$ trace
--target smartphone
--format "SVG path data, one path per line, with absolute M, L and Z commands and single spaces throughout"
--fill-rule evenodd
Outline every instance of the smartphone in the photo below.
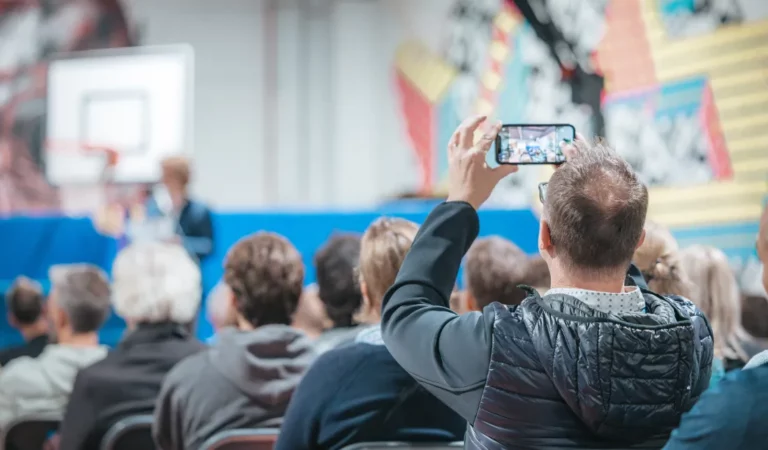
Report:
M 513 164 L 517 165 L 538 164 L 561 164 L 567 161 L 562 146 L 572 143 L 575 138 L 575 129 L 573 125 L 567 124 L 504 124 L 496 138 L 495 149 L 497 164 Z

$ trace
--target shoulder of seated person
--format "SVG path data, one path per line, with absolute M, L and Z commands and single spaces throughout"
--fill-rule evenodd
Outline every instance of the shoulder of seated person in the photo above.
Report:
M 209 349 L 203 349 L 203 351 L 199 351 L 191 354 L 182 359 L 173 366 L 165 378 L 166 382 L 172 382 L 177 383 L 180 381 L 198 378 L 201 374 L 203 368 L 212 364 L 209 360 Z
M 29 371 L 35 368 L 39 363 L 36 359 L 28 356 L 23 356 L 14 359 L 0 369 L 0 384 L 12 380 L 23 379 L 29 375 Z
M 341 346 L 324 353 L 317 358 L 310 369 L 320 367 L 334 370 L 336 372 L 353 370 L 363 363 L 379 360 L 381 358 L 391 358 L 388 351 L 385 346 L 365 343 L 353 343 Z

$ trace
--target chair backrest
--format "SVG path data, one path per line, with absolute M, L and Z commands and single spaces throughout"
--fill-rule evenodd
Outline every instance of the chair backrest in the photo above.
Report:
M 465 447 L 463 442 L 426 443 L 404 442 L 370 442 L 368 443 L 359 443 L 350 445 L 343 448 L 342 450 L 395 450 L 400 449 L 407 450 L 411 449 L 426 450 L 454 450 Z
M 112 425 L 102 439 L 100 446 L 101 450 L 154 450 L 156 447 L 152 435 L 153 415 L 137 415 L 124 418 Z
M 39 416 L 27 416 L 16 419 L 11 422 L 5 427 L 5 431 L 0 430 L 0 449 L 9 450 L 41 450 L 44 446 L 49 437 L 57 432 L 59 428 L 61 420 L 60 416 L 46 415 Z
M 257 429 L 241 429 L 229 430 L 218 433 L 206 441 L 202 446 L 202 450 L 272 450 L 278 438 L 279 429 L 267 428 L 259 428 Z

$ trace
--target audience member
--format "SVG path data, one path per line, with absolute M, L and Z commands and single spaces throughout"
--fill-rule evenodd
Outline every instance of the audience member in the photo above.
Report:
M 394 357 L 409 373 L 470 423 L 466 437 L 466 448 L 659 447 L 709 384 L 713 342 L 706 319 L 691 303 L 678 297 L 666 297 L 625 285 L 633 252 L 642 243 L 648 200 L 647 190 L 627 163 L 604 143 L 591 144 L 581 141 L 576 145 L 580 153 L 554 171 L 543 199 L 538 247 L 552 274 L 552 287 L 543 298 L 532 290 L 520 307 L 493 303 L 483 311 L 458 316 L 446 307 L 462 257 L 478 234 L 479 226 L 477 211 L 503 176 L 517 170 L 516 166 L 487 167 L 486 154 L 501 127 L 497 125 L 474 146 L 472 137 L 483 118 L 464 122 L 449 141 L 449 201 L 436 207 L 422 226 L 392 288 L 384 299 L 382 328 L 384 341 Z
M 690 281 L 681 267 L 679 246 L 676 240 L 666 227 L 648 220 L 645 225 L 645 239 L 635 252 L 633 258 L 634 264 L 639 268 L 647 283 L 650 290 L 662 294 L 682 296 L 691 299 L 692 288 Z
M 685 272 L 691 279 L 692 292 L 690 297 L 705 314 L 709 320 L 715 338 L 714 345 L 715 356 L 723 361 L 725 371 L 742 368 L 750 358 L 762 350 L 758 342 L 744 330 L 741 321 L 741 300 L 737 281 L 726 256 L 720 249 L 697 245 L 681 250 L 681 261 Z
M 0 429 L 16 418 L 36 413 L 63 414 L 78 371 L 105 357 L 108 349 L 98 344 L 98 330 L 110 313 L 110 291 L 106 276 L 98 267 L 83 265 L 52 266 L 49 275 L 52 286 L 46 310 L 51 325 L 52 341 L 38 357 L 19 357 L 0 371 Z
M 539 255 L 529 258 L 526 266 L 525 277 L 526 283 L 528 284 L 536 290 L 540 296 L 546 295 L 551 285 L 551 276 L 546 261 Z
M 491 303 L 496 301 L 510 305 L 518 305 L 526 298 L 527 294 L 519 285 L 528 283 L 525 278 L 528 258 L 524 252 L 516 245 L 510 241 L 497 236 L 479 239 L 470 247 L 466 255 L 464 268 L 466 309 L 470 311 L 481 311 Z
M 705 392 L 689 413 L 683 415 L 679 428 L 674 431 L 664 450 L 753 450 L 764 449 L 768 440 L 768 427 L 765 426 L 768 415 L 768 365 L 755 362 L 753 367 L 748 370 L 735 370 L 727 373 L 721 381 Z M 768 263 L 768 207 L 762 214 L 757 242 L 758 256 L 764 264 Z M 763 286 L 768 290 L 768 271 L 763 270 Z M 765 351 L 754 358 L 768 361 L 768 355 Z
M 764 295 L 747 294 L 743 293 L 741 299 L 742 308 L 741 317 L 742 324 L 747 333 L 759 339 L 768 339 L 768 298 Z
M 208 319 L 212 326 L 214 333 L 209 339 L 209 344 L 215 340 L 215 335 L 225 328 L 237 326 L 236 313 L 231 301 L 231 291 L 223 280 L 218 282 L 209 293 L 206 299 L 206 314 Z
M 203 349 L 203 345 L 190 335 L 185 325 L 193 320 L 199 308 L 201 284 L 199 268 L 182 247 L 172 244 L 152 243 L 131 245 L 120 252 L 113 264 L 113 305 L 117 314 L 125 319 L 128 329 L 124 338 L 106 358 L 80 371 L 76 379 L 61 428 L 60 450 L 97 450 L 105 431 L 117 421 L 131 415 L 152 413 L 163 380 L 172 367 L 184 358 Z
M 303 289 L 297 308 L 292 318 L 291 326 L 303 332 L 306 336 L 315 341 L 323 335 L 323 333 L 333 325 L 326 313 L 325 307 L 318 294 L 317 284 L 310 284 Z
M 359 262 L 360 252 L 360 236 L 353 234 L 336 234 L 331 237 L 315 255 L 314 259 L 319 297 L 324 304 L 328 315 L 334 326 L 325 332 L 316 343 L 316 350 L 321 354 L 343 343 L 353 340 L 359 330 L 358 325 L 355 321 L 355 314 L 362 306 L 362 297 L 355 272 Z
M 289 406 L 276 447 L 277 450 L 336 450 L 357 442 L 390 440 L 405 441 L 449 441 L 460 440 L 466 423 L 417 384 L 394 360 L 383 345 L 379 326 L 371 326 L 357 336 L 358 342 L 331 350 L 319 357 L 301 382 Z M 418 229 L 417 224 L 401 219 L 380 218 L 371 225 L 362 238 L 360 262 L 360 286 L 371 317 L 380 306 L 384 294 L 393 281 Z
M 39 283 L 24 277 L 18 277 L 6 293 L 5 298 L 8 323 L 19 331 L 25 341 L 23 345 L 0 351 L 0 367 L 4 366 L 14 359 L 22 356 L 37 357 L 48 343 L 48 326 L 44 312 L 45 307 L 42 289 Z
M 224 266 L 224 278 L 232 293 L 232 301 L 237 314 L 237 328 L 222 331 L 210 350 L 190 357 L 175 367 L 166 378 L 157 402 L 153 432 L 157 443 L 163 450 L 186 449 L 200 449 L 205 441 L 215 434 L 228 429 L 279 426 L 294 390 L 314 358 L 311 342 L 302 332 L 291 327 L 291 319 L 297 307 L 303 286 L 304 268 L 301 256 L 292 244 L 283 237 L 276 234 L 261 232 L 243 238 L 229 250 Z

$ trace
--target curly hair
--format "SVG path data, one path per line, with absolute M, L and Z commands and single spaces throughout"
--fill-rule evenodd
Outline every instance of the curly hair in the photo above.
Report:
M 315 254 L 314 261 L 319 296 L 324 305 L 328 316 L 336 327 L 352 326 L 354 313 L 361 307 L 362 297 L 358 281 L 356 277 L 356 269 L 359 263 L 361 247 L 361 236 L 354 234 L 346 233 L 333 235 Z
M 267 232 L 259 232 L 240 239 L 229 251 L 224 262 L 224 280 L 232 291 L 236 301 L 237 312 L 254 327 L 272 324 L 290 324 L 299 302 L 302 291 L 305 271 L 301 256 L 295 247 L 284 236 Z

